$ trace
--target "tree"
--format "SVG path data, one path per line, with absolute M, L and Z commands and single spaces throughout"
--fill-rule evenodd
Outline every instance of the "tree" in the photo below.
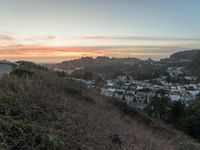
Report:
M 176 102 L 172 102 L 170 106 L 170 110 L 167 119 L 168 117 L 167 121 L 172 124 L 176 127 L 178 128 L 181 124 L 180 118 L 184 116 L 185 112 L 185 104 L 180 101 L 174 101 Z
M 200 140 L 200 97 L 198 96 L 196 100 L 191 104 L 187 107 L 185 107 L 185 104 L 180 101 L 174 102 L 172 102 L 167 99 L 163 96 L 159 97 L 158 94 L 157 94 L 147 106 L 145 109 L 146 113 L 152 117 L 163 120 L 170 124 L 171 124 L 176 128 L 183 131 L 187 134 L 199 140 Z
M 186 133 L 200 140 L 200 99 L 199 97 L 188 107 L 187 108 L 185 114 L 182 118 L 182 126 L 181 124 L 180 129 L 184 131 Z
M 107 83 L 102 77 L 98 76 L 98 77 L 95 81 L 95 85 L 97 88 L 98 89 L 99 89 L 105 85 Z
M 168 93 L 165 89 L 160 89 L 155 93 L 160 94 L 163 96 Z
M 146 112 L 151 116 L 158 119 L 167 120 L 168 111 L 169 109 L 170 103 L 168 99 L 164 97 L 159 97 L 156 93 L 156 95 L 147 106 L 145 109 Z
M 25 76 L 31 76 L 35 73 L 31 70 L 22 68 L 18 68 L 18 69 L 12 71 L 11 74 L 12 75 L 16 75 L 20 77 Z

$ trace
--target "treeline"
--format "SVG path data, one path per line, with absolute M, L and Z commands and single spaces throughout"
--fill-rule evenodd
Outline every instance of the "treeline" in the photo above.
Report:
M 158 92 L 151 102 L 145 109 L 148 115 L 157 119 L 160 119 L 164 121 L 169 124 L 173 125 L 176 129 L 178 129 L 195 138 L 199 140 L 200 140 L 200 96 L 192 103 L 188 106 L 186 108 L 186 106 L 183 102 L 179 101 L 175 101 L 173 102 L 168 99 L 169 98 L 164 97 L 165 92 L 163 90 L 162 92 Z
M 86 75 L 90 74 L 91 79 L 95 79 L 100 75 L 104 77 L 104 79 L 115 79 L 119 76 L 125 75 L 127 74 L 131 75 L 134 79 L 139 80 L 150 79 L 158 77 L 166 72 L 164 68 L 157 69 L 152 65 L 150 63 L 146 63 L 142 64 L 143 63 L 137 63 L 139 64 L 129 65 L 121 65 L 123 64 L 117 65 L 107 65 L 91 67 L 87 67 L 87 68 L 75 71 L 71 74 L 71 77 L 82 78 L 86 79 L 85 78 Z
M 102 56 L 100 56 L 95 58 L 91 57 L 81 57 L 83 58 L 73 60 L 65 61 L 59 64 L 57 64 L 55 65 L 59 68 L 66 69 L 70 69 L 81 68 L 90 67 L 101 66 L 108 65 L 125 64 L 134 64 L 136 62 L 140 61 L 139 59 L 135 58 L 113 58 Z

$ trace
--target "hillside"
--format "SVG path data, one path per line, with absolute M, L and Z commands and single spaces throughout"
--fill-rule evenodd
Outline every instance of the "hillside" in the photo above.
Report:
M 65 61 L 56 65 L 58 67 L 64 69 L 70 69 L 81 68 L 90 67 L 99 66 L 119 64 L 124 64 L 122 65 L 129 64 L 134 64 L 139 61 L 140 61 L 139 59 L 135 58 L 116 58 L 102 57 L 98 57 L 94 58 L 90 57 L 81 57 L 83 58 L 67 61 Z
M 200 77 L 200 51 L 196 53 L 192 60 L 188 65 L 187 67 L 186 65 L 186 69 L 192 74 L 196 75 Z
M 170 56 L 170 58 L 178 59 L 182 59 L 191 60 L 195 57 L 198 52 L 200 52 L 200 49 L 196 49 L 194 50 L 190 50 L 182 51 L 175 53 Z
M 20 71 L 14 71 L 10 76 L 6 76 L 0 79 L 0 149 L 19 150 L 45 149 L 52 150 L 63 150 L 67 149 L 78 150 L 109 150 L 107 149 L 119 150 L 123 149 L 130 150 L 158 150 L 165 149 L 169 150 L 180 149 L 197 149 L 199 148 L 198 144 L 195 144 L 192 139 L 177 131 L 168 127 L 162 123 L 147 117 L 143 114 L 125 104 L 124 102 L 100 96 L 99 94 L 94 91 L 76 85 L 50 72 L 43 70 L 33 69 L 27 73 L 27 70 L 26 63 L 23 63 Z
M 191 50 L 183 51 L 175 53 L 170 56 L 171 58 L 180 60 L 183 59 L 190 60 L 190 62 L 184 66 L 186 70 L 185 70 L 187 73 L 188 74 L 200 76 L 200 58 L 199 60 L 200 54 L 200 50 L 196 49 L 197 50 Z

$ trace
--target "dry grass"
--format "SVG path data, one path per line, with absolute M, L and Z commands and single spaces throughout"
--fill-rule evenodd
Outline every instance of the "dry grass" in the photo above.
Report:
M 153 126 L 152 123 L 148 125 L 141 123 L 137 114 L 135 118 L 122 112 L 104 98 L 94 92 L 88 90 L 74 85 L 71 83 L 48 72 L 40 72 L 32 76 L 26 77 L 9 76 L 1 79 L 0 84 L 0 148 L 3 149 L 57 149 L 92 150 L 107 150 L 111 149 L 118 150 L 175 150 L 178 142 L 183 142 L 186 140 L 180 140 L 179 134 L 168 132 L 161 128 Z

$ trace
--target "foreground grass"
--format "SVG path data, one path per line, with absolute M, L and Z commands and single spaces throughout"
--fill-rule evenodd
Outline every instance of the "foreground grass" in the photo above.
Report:
M 81 87 L 78 87 L 67 81 L 51 73 L 44 71 L 40 71 L 40 72 L 32 74 L 16 76 L 15 74 L 5 77 L 0 80 L 0 149 L 13 149 L 28 150 L 37 149 L 60 150 L 64 149 L 91 150 L 106 150 L 110 149 L 119 150 L 123 149 L 130 150 L 168 150 L 181 149 L 179 150 L 195 149 L 199 148 L 191 139 L 182 134 L 163 127 L 157 124 L 157 125 L 150 119 L 120 101 L 108 99 Z

